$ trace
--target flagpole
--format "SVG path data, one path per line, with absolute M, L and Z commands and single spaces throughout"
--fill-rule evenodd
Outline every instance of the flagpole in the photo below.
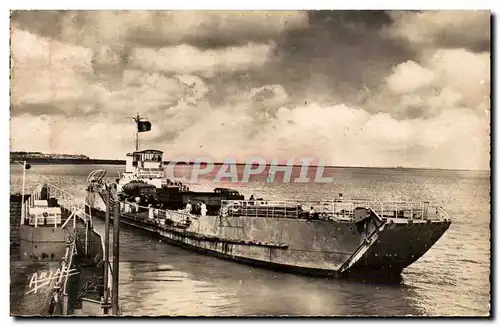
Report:
M 137 126 L 136 131 L 136 151 L 138 151 L 139 145 L 139 141 L 138 136 L 139 132 L 138 127 L 140 119 L 139 113 L 137 113 L 136 122 Z
M 139 130 L 139 126 L 141 122 L 141 119 L 148 119 L 144 117 L 140 117 L 139 113 L 137 113 L 137 116 L 133 117 L 127 117 L 128 119 L 132 119 L 136 122 L 136 126 L 135 143 L 135 151 L 137 152 L 139 149 L 139 132 L 141 132 L 141 130 Z M 151 130 L 150 129 L 146 130 L 147 131 Z
M 138 145 L 139 147 L 138 142 L 138 134 L 139 134 L 138 130 L 136 130 L 136 134 L 135 137 L 136 135 L 135 139 L 136 137 L 135 142 L 135 151 L 138 151 Z

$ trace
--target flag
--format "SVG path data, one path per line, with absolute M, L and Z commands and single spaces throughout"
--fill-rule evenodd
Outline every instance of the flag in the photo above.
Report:
M 148 121 L 139 121 L 137 122 L 138 132 L 143 132 L 150 131 L 151 129 L 151 123 Z

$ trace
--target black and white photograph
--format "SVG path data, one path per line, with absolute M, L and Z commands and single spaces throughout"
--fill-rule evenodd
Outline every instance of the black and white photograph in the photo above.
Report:
M 94 317 L 492 317 L 492 295 L 491 98 L 492 11 L 486 10 L 253 10 L 123 10 L 77 10 L 28 9 L 10 10 L 9 71 L 9 159 L 10 317 Z

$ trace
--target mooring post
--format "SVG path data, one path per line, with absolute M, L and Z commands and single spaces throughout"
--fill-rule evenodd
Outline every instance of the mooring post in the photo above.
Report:
M 113 222 L 114 229 L 113 232 L 113 267 L 112 271 L 113 275 L 112 292 L 112 311 L 113 315 L 118 315 L 118 298 L 119 292 L 118 294 L 119 274 L 119 229 L 120 231 L 119 225 L 120 221 L 119 212 L 119 201 L 114 201 L 113 209 L 114 207 Z
M 108 310 L 109 306 L 109 288 L 108 290 L 109 284 L 109 231 L 110 209 L 111 211 L 110 204 L 110 193 L 108 188 L 106 188 L 106 208 L 105 223 L 104 246 L 104 266 L 105 264 L 104 273 L 104 289 L 103 308 L 103 312 L 106 316 L 109 312 Z

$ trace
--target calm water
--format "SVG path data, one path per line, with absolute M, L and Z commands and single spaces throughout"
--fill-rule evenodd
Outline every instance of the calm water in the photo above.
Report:
M 322 279 L 278 273 L 203 256 L 171 246 L 140 232 L 123 228 L 120 234 L 120 302 L 124 313 L 132 315 L 216 315 L 220 316 L 269 315 L 320 315 L 337 316 L 364 315 L 487 316 L 490 308 L 490 172 L 356 168 L 326 168 L 325 174 L 334 178 L 333 184 L 303 184 L 265 183 L 266 176 L 256 176 L 247 184 L 212 183 L 208 176 L 190 188 L 207 189 L 222 186 L 237 188 L 246 196 L 253 195 L 273 199 L 293 198 L 311 200 L 323 199 L 342 191 L 345 197 L 372 197 L 398 199 L 431 199 L 442 203 L 453 218 L 452 226 L 430 251 L 403 272 L 403 282 L 397 285 L 368 284 L 354 281 Z M 120 166 L 34 165 L 27 175 L 27 185 L 33 186 L 44 181 L 69 189 L 82 198 L 85 194 L 85 180 L 91 169 L 106 168 L 111 179 L 124 169 Z M 21 263 L 11 257 L 11 265 L 16 271 L 12 277 L 12 283 L 25 284 L 21 280 L 29 277 Z M 11 191 L 21 191 L 21 167 L 11 165 Z M 12 309 L 19 311 L 24 305 L 20 298 L 11 296 Z M 184 166 L 175 173 L 181 178 L 189 176 L 190 167 Z M 103 231 L 103 222 L 96 221 L 95 225 Z M 293 173 L 298 175 L 300 168 Z

